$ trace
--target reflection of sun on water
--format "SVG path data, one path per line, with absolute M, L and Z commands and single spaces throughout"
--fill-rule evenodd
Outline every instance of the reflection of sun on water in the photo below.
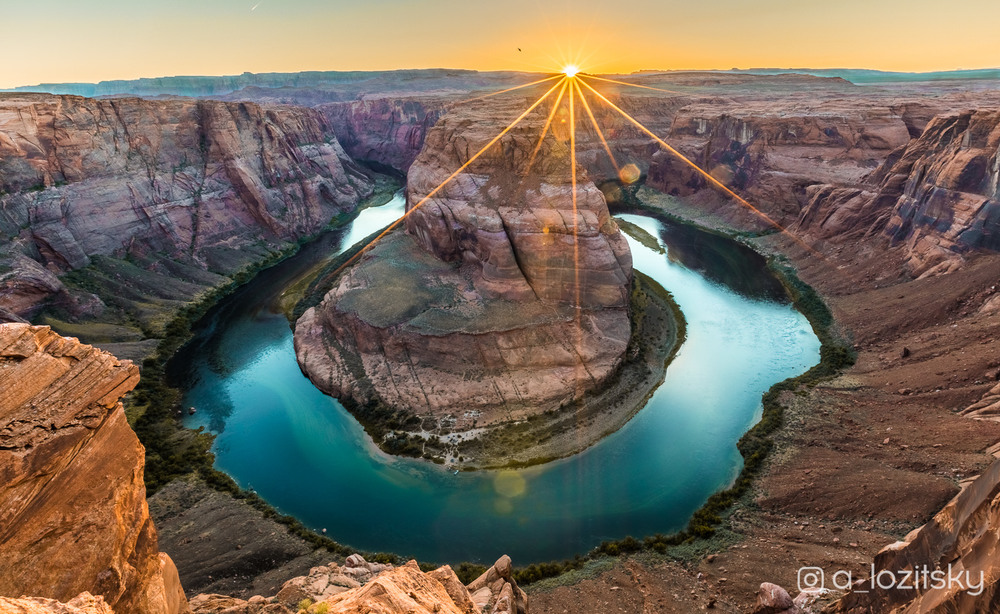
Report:
M 512 498 L 523 495 L 526 490 L 526 482 L 522 475 L 515 471 L 508 470 L 499 472 L 494 480 L 494 490 L 503 497 Z
M 513 499 L 524 495 L 526 491 L 526 482 L 524 478 L 520 473 L 510 470 L 506 470 L 498 473 L 494 479 L 493 488 L 499 496 L 494 500 L 494 507 L 498 514 L 508 515 L 513 512 Z

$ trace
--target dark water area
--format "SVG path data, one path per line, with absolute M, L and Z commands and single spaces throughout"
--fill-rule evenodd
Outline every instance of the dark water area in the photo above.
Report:
M 819 344 L 805 317 L 792 308 L 756 253 L 727 239 L 641 215 L 622 216 L 662 242 L 658 251 L 629 238 L 636 267 L 672 292 L 688 322 L 688 338 L 667 371 L 666 378 L 641 411 L 621 429 L 578 455 L 527 469 L 453 474 L 445 468 L 422 461 L 390 457 L 381 452 L 339 402 L 319 392 L 300 372 L 293 353 L 291 328 L 277 305 L 284 290 L 319 261 L 329 259 L 402 214 L 401 197 L 382 207 L 364 211 L 349 228 L 324 236 L 293 257 L 265 271 L 210 312 L 198 326 L 195 337 L 171 363 L 170 372 L 197 413 L 184 419 L 189 428 L 205 427 L 216 434 L 216 466 L 281 510 L 344 544 L 368 551 L 390 551 L 430 562 L 491 561 L 508 552 L 519 565 L 582 554 L 605 540 L 679 530 L 711 494 L 730 485 L 743 465 L 735 443 L 761 416 L 761 395 L 774 383 L 801 373 L 818 362 Z
M 665 221 L 661 221 L 660 239 L 670 247 L 669 258 L 708 279 L 719 284 L 740 295 L 751 299 L 780 302 L 785 300 L 786 294 L 783 286 L 773 275 L 761 273 L 767 270 L 767 261 L 763 256 L 746 246 L 726 237 L 698 229 L 690 225 Z

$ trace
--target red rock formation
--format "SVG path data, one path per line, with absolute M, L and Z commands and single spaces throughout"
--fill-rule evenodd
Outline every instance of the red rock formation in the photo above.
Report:
M 512 563 L 510 557 L 504 555 L 499 559 L 484 573 L 468 585 L 467 589 L 470 594 L 472 600 L 480 611 L 496 614 L 528 614 L 528 597 L 517 585 L 512 576 Z
M 377 399 L 390 406 L 439 417 L 450 414 L 464 426 L 493 424 L 556 408 L 605 382 L 620 364 L 630 335 L 628 309 L 631 257 L 627 244 L 608 212 L 603 196 L 580 170 L 574 217 L 568 150 L 563 139 L 549 136 L 529 177 L 522 177 L 545 117 L 536 117 L 512 132 L 407 218 L 407 235 L 398 233 L 383 240 L 340 280 L 321 305 L 307 312 L 296 325 L 295 344 L 300 365 L 319 388 L 336 396 L 349 396 L 366 403 Z M 408 202 L 411 209 L 503 128 L 493 107 L 471 105 L 444 117 L 430 133 L 424 150 L 409 172 Z
M 126 420 L 119 398 L 134 387 L 140 375 L 136 366 L 93 348 L 59 336 L 46 327 L 34 327 L 24 324 L 0 324 L 0 552 L 0 594 L 11 596 L 29 595 L 66 601 L 85 591 L 101 596 L 115 611 L 157 614 L 186 611 L 186 604 L 172 561 L 158 551 L 156 532 L 148 514 L 143 481 L 144 451 Z
M 905 122 L 887 107 L 881 107 L 866 101 L 805 102 L 800 99 L 788 101 L 715 101 L 692 104 L 681 109 L 672 123 L 667 141 L 717 179 L 760 206 L 766 213 L 780 222 L 790 222 L 796 218 L 802 205 L 806 188 L 815 183 L 854 183 L 869 172 L 893 150 L 907 143 L 910 137 Z M 685 196 L 712 189 L 706 180 L 668 152 L 660 151 L 654 156 L 649 173 L 648 185 L 671 194 Z M 738 205 L 730 203 L 738 215 Z
M 88 265 L 91 255 L 134 255 L 179 260 L 222 273 L 233 272 L 255 256 L 241 253 L 241 248 L 282 245 L 321 230 L 338 213 L 352 209 L 361 197 L 371 194 L 371 182 L 341 149 L 321 114 L 308 109 L 288 107 L 265 108 L 254 104 L 185 100 L 153 101 L 133 99 L 95 100 L 68 96 L 0 95 L 0 239 L 56 272 Z M 27 297 L 22 293 L 12 304 Z
M 911 271 L 915 274 L 932 274 L 949 271 L 960 265 L 963 251 L 979 248 L 1000 250 L 1000 111 L 980 111 L 940 116 L 929 123 L 921 136 L 893 153 L 882 165 L 859 185 L 831 185 L 815 186 L 809 190 L 809 203 L 802 213 L 797 227 L 810 234 L 826 238 L 841 238 L 880 233 L 888 235 L 893 243 L 905 246 Z
M 351 614 L 361 611 L 377 614 L 401 614 L 405 612 L 415 614 L 476 614 L 467 593 L 464 594 L 463 607 L 455 602 L 444 585 L 421 571 L 414 560 L 404 565 L 382 573 L 362 587 L 345 592 L 326 600 L 330 614 Z
M 101 597 L 95 597 L 89 593 L 85 592 L 64 603 L 56 600 L 34 597 L 24 597 L 16 599 L 4 597 L 0 597 L 0 614 L 114 614 L 113 611 Z
M 289 580 L 277 595 L 270 598 L 255 596 L 246 601 L 219 595 L 198 595 L 190 601 L 195 614 L 290 614 L 301 609 L 300 605 L 309 604 L 305 611 L 350 614 L 364 612 L 376 614 L 528 614 L 528 598 L 511 577 L 511 559 L 505 555 L 466 588 L 448 565 L 423 573 L 414 560 L 397 568 L 369 563 L 356 554 L 349 556 L 344 568 L 334 563 L 312 569 L 309 575 Z
M 929 575 L 926 581 L 910 581 L 907 589 L 884 589 L 866 579 L 858 579 L 854 590 L 841 599 L 831 611 L 841 614 L 860 614 L 866 612 L 894 612 L 909 614 L 944 612 L 960 614 L 996 611 L 1000 603 L 1000 487 L 1000 461 L 995 461 L 984 473 L 969 485 L 925 525 L 913 531 L 902 541 L 886 546 L 874 559 L 875 573 L 886 572 L 901 581 L 899 573 L 905 570 L 951 570 L 953 578 L 959 577 L 961 581 L 933 582 Z M 882 583 L 889 586 L 889 576 L 885 576 Z
M 412 98 L 381 98 L 319 105 L 316 109 L 325 116 L 344 149 L 352 158 L 380 163 L 405 173 L 421 151 L 427 133 L 437 122 L 445 111 L 445 101 L 440 98 L 416 97 Z

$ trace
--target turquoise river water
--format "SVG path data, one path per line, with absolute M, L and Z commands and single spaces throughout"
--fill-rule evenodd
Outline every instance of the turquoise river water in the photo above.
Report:
M 380 452 L 339 402 L 321 393 L 302 375 L 295 360 L 290 326 L 275 304 L 289 281 L 319 261 L 331 257 L 399 217 L 404 207 L 399 194 L 388 205 L 364 210 L 350 226 L 324 235 L 295 256 L 265 271 L 215 308 L 198 324 L 195 337 L 171 363 L 173 378 L 185 390 L 185 403 L 199 409 L 185 424 L 216 432 L 216 466 L 287 514 L 345 544 L 367 551 L 390 551 L 428 561 L 490 563 L 505 552 L 519 565 L 582 554 L 605 540 L 679 530 L 711 494 L 732 484 L 743 462 L 734 444 L 761 416 L 761 396 L 772 384 L 805 371 L 818 362 L 820 345 L 805 317 L 793 309 L 759 255 L 728 239 L 641 215 L 621 216 L 655 236 L 667 253 L 661 254 L 629 238 L 636 269 L 652 277 L 672 293 L 687 319 L 687 339 L 651 400 L 627 425 L 577 456 L 518 471 L 454 473 L 425 461 L 390 457 Z

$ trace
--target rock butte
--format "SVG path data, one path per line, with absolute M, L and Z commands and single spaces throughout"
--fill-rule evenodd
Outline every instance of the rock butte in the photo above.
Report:
M 631 255 L 624 237 L 610 216 L 603 195 L 580 170 L 575 219 L 566 134 L 546 138 L 529 175 L 525 173 L 544 118 L 532 118 L 524 122 L 406 218 L 406 233 L 397 232 L 382 240 L 347 271 L 318 307 L 308 310 L 296 324 L 295 345 L 302 370 L 326 393 L 449 420 L 458 428 L 499 424 L 559 407 L 602 385 L 621 363 L 629 338 L 629 286 L 632 276 Z M 496 118 L 496 105 L 469 105 L 444 117 L 429 133 L 423 150 L 409 170 L 407 205 L 412 208 L 504 127 Z

